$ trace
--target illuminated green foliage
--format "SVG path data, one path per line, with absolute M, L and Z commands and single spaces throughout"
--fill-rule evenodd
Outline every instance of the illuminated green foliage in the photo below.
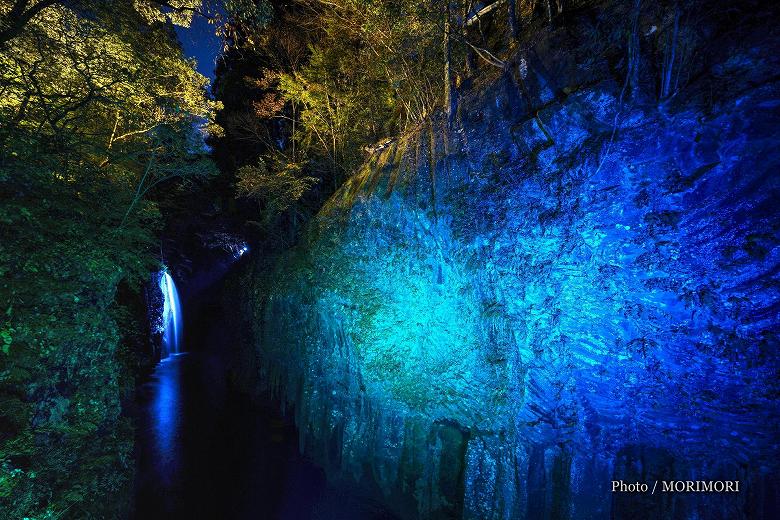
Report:
M 175 10 L 154 2 L 0 2 L 4 30 L 15 28 L 0 45 L 0 235 L 0 468 L 0 516 L 7 518 L 107 518 L 122 516 L 132 477 L 132 433 L 127 418 L 122 418 L 120 396 L 133 386 L 134 355 L 129 338 L 139 335 L 117 290 L 131 295 L 156 265 L 153 255 L 161 215 L 152 199 L 159 188 L 214 174 L 198 125 L 209 120 L 218 105 L 206 97 L 207 82 L 181 54 L 167 21 L 186 24 L 196 3 L 172 2 Z M 27 8 L 47 4 L 28 19 L 13 10 L 24 3 Z
M 269 171 L 264 161 L 261 158 L 256 166 L 244 166 L 238 170 L 237 175 L 238 180 L 237 187 L 239 195 L 257 199 L 263 201 L 268 218 L 285 211 L 298 201 L 309 188 L 318 181 L 318 179 L 301 175 L 301 166 L 297 164 L 277 164 L 273 171 Z

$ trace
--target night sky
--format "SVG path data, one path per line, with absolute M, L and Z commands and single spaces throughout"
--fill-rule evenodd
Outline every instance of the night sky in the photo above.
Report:
M 214 78 L 215 64 L 216 58 L 220 51 L 221 43 L 220 39 L 215 35 L 215 26 L 208 23 L 206 19 L 201 16 L 194 16 L 192 22 L 191 27 L 187 28 L 183 27 L 176 27 L 177 34 L 182 44 L 184 52 L 187 57 L 191 57 L 197 59 L 197 70 L 213 82 Z

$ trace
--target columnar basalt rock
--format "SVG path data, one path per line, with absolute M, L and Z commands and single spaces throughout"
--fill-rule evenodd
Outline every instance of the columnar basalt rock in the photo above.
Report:
M 458 123 L 446 156 L 439 125 L 402 137 L 374 155 L 327 204 L 298 247 L 279 261 L 271 274 L 259 267 L 245 271 L 242 284 L 253 302 L 248 311 L 261 374 L 295 411 L 304 449 L 326 465 L 333 477 L 351 478 L 375 487 L 405 516 L 423 518 L 634 518 L 638 511 L 654 511 L 661 518 L 770 518 L 778 499 L 766 487 L 778 468 L 778 308 L 780 153 L 776 148 L 780 92 L 777 36 L 741 27 L 733 35 L 713 32 L 708 61 L 673 99 L 651 104 L 630 100 L 624 83 L 606 61 L 585 60 L 591 51 L 576 30 L 553 32 L 513 58 L 525 68 L 522 88 L 510 75 L 462 95 Z M 612 494 L 610 481 L 701 480 L 741 480 L 745 493 L 706 498 L 681 494 Z

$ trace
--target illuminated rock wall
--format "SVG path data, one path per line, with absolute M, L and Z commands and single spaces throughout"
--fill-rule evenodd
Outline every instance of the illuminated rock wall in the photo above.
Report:
M 404 516 L 426 518 L 639 518 L 771 518 L 778 506 L 777 489 L 770 485 L 778 471 L 778 370 L 780 183 L 778 41 L 766 31 L 713 36 L 707 62 L 674 98 L 658 105 L 639 84 L 624 83 L 607 62 L 586 61 L 593 54 L 576 31 L 558 31 L 516 55 L 517 72 L 465 92 L 448 148 L 441 122 L 398 140 L 373 156 L 322 211 L 299 248 L 282 259 L 270 276 L 246 272 L 244 285 L 253 295 L 250 313 L 262 372 L 295 411 L 304 449 L 328 466 L 332 477 L 354 478 L 379 489 Z M 658 494 L 611 495 L 610 480 L 650 482 L 663 479 L 740 479 L 744 492 L 733 495 Z

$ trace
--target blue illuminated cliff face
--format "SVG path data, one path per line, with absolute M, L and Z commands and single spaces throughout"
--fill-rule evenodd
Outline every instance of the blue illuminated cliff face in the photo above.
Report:
M 515 56 L 517 74 L 503 76 L 484 89 L 463 95 L 457 128 L 447 133 L 439 123 L 399 140 L 372 158 L 326 206 L 299 248 L 279 262 L 268 286 L 248 272 L 245 279 L 256 304 L 250 311 L 263 372 L 294 408 L 305 448 L 339 476 L 375 483 L 403 514 L 410 517 L 519 518 L 660 518 L 771 518 L 777 509 L 779 394 L 778 327 L 780 320 L 780 181 L 778 41 L 765 33 L 726 43 L 687 86 L 662 104 L 643 101 L 642 88 L 615 79 L 604 64 L 588 63 L 574 52 L 564 58 L 549 48 L 573 48 L 568 36 L 555 35 Z M 744 492 L 733 494 L 612 494 L 611 480 L 650 482 L 657 480 L 740 480 Z

